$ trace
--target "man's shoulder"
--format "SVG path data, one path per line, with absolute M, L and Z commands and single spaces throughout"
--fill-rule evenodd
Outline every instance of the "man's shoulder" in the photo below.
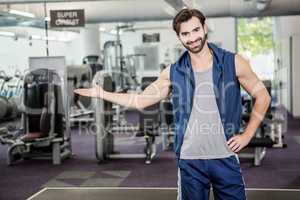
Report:
M 186 58 L 190 55 L 189 54 L 187 50 L 183 50 L 185 51 L 178 57 L 180 58 L 176 58 L 178 59 L 172 64 L 170 65 L 178 65 L 182 64 L 182 62 L 186 59 L 188 59 Z
M 218 44 L 217 43 L 209 42 L 208 44 L 211 49 L 213 49 L 214 52 L 219 55 L 231 56 L 237 54 L 233 51 L 229 50 L 222 47 Z

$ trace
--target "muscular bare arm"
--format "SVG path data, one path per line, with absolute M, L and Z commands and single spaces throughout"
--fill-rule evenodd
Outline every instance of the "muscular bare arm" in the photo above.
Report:
M 251 139 L 254 135 L 261 122 L 264 118 L 266 112 L 270 104 L 271 98 L 263 83 L 252 70 L 249 64 L 245 59 L 238 55 L 235 56 L 236 74 L 238 79 L 242 87 L 256 100 L 251 113 L 249 122 L 243 134 L 235 136 L 228 141 L 230 148 L 235 152 L 239 151 L 248 144 Z
M 142 92 L 138 94 L 132 93 L 118 93 L 110 92 L 103 90 L 101 86 L 96 85 L 92 88 L 86 89 L 76 89 L 74 92 L 80 95 L 85 96 L 96 97 L 127 107 L 131 108 L 142 109 L 146 107 L 154 104 L 164 99 L 168 96 L 170 89 L 171 82 L 170 81 L 170 66 L 163 70 L 157 80 L 156 80 L 147 87 Z

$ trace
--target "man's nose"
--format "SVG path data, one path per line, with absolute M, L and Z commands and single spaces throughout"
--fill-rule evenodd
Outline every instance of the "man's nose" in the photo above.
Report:
M 190 42 L 194 42 L 198 39 L 199 35 L 195 33 L 191 33 L 190 36 L 189 40 Z

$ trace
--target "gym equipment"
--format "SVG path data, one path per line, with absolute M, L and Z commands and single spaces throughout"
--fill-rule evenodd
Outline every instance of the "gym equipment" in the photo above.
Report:
M 124 56 L 123 53 L 123 47 L 120 38 L 120 31 L 123 29 L 127 29 L 132 28 L 132 25 L 124 25 L 116 27 L 117 32 L 116 36 L 116 40 L 108 41 L 104 43 L 103 52 L 104 68 L 112 78 L 112 80 L 117 92 L 123 92 L 129 90 L 136 90 L 139 84 L 137 80 L 136 71 L 137 67 L 142 63 L 138 60 L 146 56 L 143 54 L 135 54 Z
M 15 76 L 14 77 L 10 77 L 6 75 L 4 71 L 0 71 L 0 80 L 2 80 L 0 94 L 1 92 L 0 101 L 0 119 L 2 122 L 11 120 L 15 119 L 19 116 L 20 112 L 20 107 L 22 88 L 21 84 L 22 86 L 23 77 L 20 72 L 16 72 Z
M 1 93 L 0 94 L 1 96 L 5 96 L 6 95 L 5 90 L 5 84 L 11 80 L 13 78 L 8 76 L 7 76 L 5 72 L 6 71 L 1 70 L 0 73 L 0 80 L 2 80 L 0 90 Z
M 90 107 L 92 107 L 91 102 L 92 102 L 90 97 L 81 96 L 73 93 L 74 89 L 81 88 L 89 88 L 91 83 L 94 76 L 98 71 L 103 70 L 103 65 L 99 63 L 99 56 L 95 55 L 90 55 L 83 58 L 83 65 L 77 66 L 68 66 L 67 74 L 68 84 L 68 91 L 70 98 L 70 119 L 71 125 L 82 122 L 86 123 L 90 123 L 95 121 L 94 116 L 94 110 Z
M 270 137 L 266 134 L 266 125 L 262 122 L 260 126 L 257 130 L 254 137 L 250 140 L 249 144 L 245 147 L 252 149 L 253 149 L 254 153 L 239 153 L 239 157 L 244 158 L 253 158 L 254 163 L 254 166 L 260 166 L 263 159 L 265 157 L 267 148 L 271 148 L 272 147 L 274 143 Z M 242 116 L 242 126 L 240 131 L 243 132 L 244 129 L 249 121 L 253 103 L 252 99 L 245 99 L 245 96 L 242 102 L 243 102 L 243 106 L 246 107 L 245 111 Z
M 94 105 L 96 112 L 95 119 L 97 127 L 97 130 L 95 138 L 96 156 L 97 160 L 101 162 L 107 159 L 109 153 L 113 152 L 113 135 L 109 132 L 111 129 L 113 119 L 112 118 L 112 103 L 99 98 L 95 98 L 97 99 L 94 99 Z M 102 86 L 103 89 L 107 91 L 112 91 L 112 80 L 110 76 L 109 75 L 102 72 L 98 72 L 94 77 L 93 84 Z
M 274 140 L 273 148 L 286 148 L 287 146 L 287 145 L 283 140 L 284 137 L 283 132 L 283 125 L 285 122 L 284 116 L 279 112 L 275 110 L 273 111 L 274 113 L 273 118 L 270 120 L 268 122 L 270 129 L 269 135 L 272 140 L 273 142 Z
M 146 139 L 146 144 L 143 154 L 119 154 L 114 151 L 114 136 L 113 134 L 114 130 L 119 131 L 113 125 L 113 118 L 112 103 L 104 101 L 99 98 L 95 98 L 96 120 L 97 129 L 96 138 L 96 157 L 99 162 L 103 161 L 107 159 L 122 158 L 145 158 L 145 163 L 150 164 L 156 153 L 155 137 L 159 135 L 160 130 L 159 107 L 159 103 L 153 105 L 146 108 L 140 112 L 139 121 L 139 126 L 137 130 L 135 129 L 132 130 L 136 136 L 142 136 Z M 103 72 L 99 72 L 94 76 L 93 84 L 97 84 L 103 87 L 104 90 L 108 91 L 112 91 L 112 80 L 108 73 Z M 142 89 L 143 89 L 158 77 L 144 77 L 142 81 L 143 82 Z M 123 130 L 126 128 L 122 126 Z
M 258 130 L 256 131 L 255 136 L 254 136 L 246 147 L 249 148 L 254 149 L 254 152 L 252 153 L 239 153 L 239 157 L 244 158 L 253 158 L 253 162 L 254 166 L 260 166 L 262 161 L 264 158 L 265 157 L 267 148 L 272 148 L 272 147 L 274 143 L 272 139 L 267 136 L 266 135 L 264 126 L 260 126 Z
M 22 92 L 22 88 L 23 76 L 21 72 L 20 71 L 16 71 L 14 76 L 13 77 L 3 76 L 0 75 L 0 80 L 2 77 L 3 81 L 1 87 L 1 96 L 4 96 L 8 98 L 19 96 L 18 97 L 20 96 Z
M 137 90 L 138 86 L 140 86 L 140 84 L 138 80 L 136 72 L 137 71 L 137 67 L 138 69 L 144 61 L 145 60 L 143 60 L 146 55 L 147 54 L 131 54 L 125 56 L 125 66 L 124 70 L 126 70 L 126 76 L 123 78 L 126 78 L 126 83 L 130 84 L 127 87 L 131 90 Z
M 285 147 L 288 145 L 283 144 L 282 137 L 282 125 L 284 122 L 284 118 L 280 113 L 276 111 L 276 107 L 271 104 L 268 109 L 266 113 L 265 117 L 257 131 L 255 135 L 251 140 L 247 147 L 254 148 L 254 154 L 239 153 L 240 157 L 247 158 L 254 158 L 254 166 L 260 166 L 263 159 L 265 157 L 267 148 L 278 147 Z M 244 108 L 244 112 L 242 118 L 243 125 L 241 131 L 245 128 L 246 124 L 249 122 L 250 116 L 251 111 L 254 104 L 255 99 L 251 99 L 250 96 L 244 95 L 242 99 L 242 103 Z M 265 80 L 263 83 L 271 96 L 272 85 L 270 80 Z
M 276 104 L 272 101 L 270 106 L 266 114 L 266 116 L 264 122 L 268 127 L 268 135 L 272 140 L 274 143 L 272 147 L 275 148 L 286 148 L 287 146 L 288 145 L 284 143 L 283 138 L 284 137 L 283 132 L 283 127 L 285 122 L 285 118 L 282 112 L 281 112 L 277 109 Z M 272 84 L 271 80 L 265 80 L 263 82 L 266 87 L 266 88 L 271 96 L 272 92 Z
M 161 121 L 162 139 L 163 150 L 171 149 L 174 142 L 174 133 L 175 135 L 174 129 L 175 127 L 173 115 L 173 105 L 169 97 L 166 99 L 161 101 L 160 104 L 160 111 L 161 117 L 160 115 Z
M 22 94 L 23 90 L 23 84 L 24 76 L 22 72 L 20 71 L 16 71 L 15 74 L 16 79 L 17 77 L 17 81 L 15 87 L 14 95 L 16 95 L 20 96 Z
M 120 39 L 115 40 L 117 41 L 108 41 L 104 43 L 103 51 L 104 53 L 104 67 L 107 72 L 108 70 L 109 75 L 111 75 L 113 83 L 116 87 L 116 91 L 123 91 L 124 89 L 124 85 L 127 83 L 124 83 L 123 73 L 124 62 L 122 45 Z
M 9 99 L 5 97 L 0 96 L 0 118 L 1 122 L 8 121 L 17 118 L 17 117 L 19 113 L 18 105 L 15 99 L 11 98 Z
M 71 157 L 71 145 L 70 134 L 66 132 L 68 129 L 65 124 L 68 120 L 68 116 L 64 108 L 64 104 L 62 92 L 64 82 L 54 70 L 44 69 L 37 69 L 29 72 L 24 79 L 24 93 L 23 98 L 24 110 L 22 114 L 22 127 L 13 131 L 5 129 L 1 129 L 0 134 L 0 143 L 8 145 L 7 158 L 7 164 L 10 165 L 14 164 L 22 159 L 41 158 L 48 158 L 52 159 L 53 164 L 61 164 L 61 160 Z
M 143 109 L 140 114 L 140 125 L 139 136 L 144 136 L 146 140 L 146 145 L 145 149 L 146 159 L 145 164 L 150 164 L 152 160 L 155 156 L 156 154 L 156 150 L 155 137 L 160 135 L 160 131 L 161 131 L 160 127 L 161 123 L 160 116 L 160 103 L 156 103 Z M 143 77 L 142 80 L 141 90 L 143 91 L 145 88 L 157 79 L 157 77 Z
M 90 97 L 81 96 L 76 94 L 74 94 L 74 89 L 79 88 L 89 88 L 92 81 L 92 70 L 88 64 L 84 64 L 86 65 L 72 66 L 68 66 L 67 68 L 68 90 L 70 109 L 70 121 L 72 126 L 76 123 L 81 122 L 94 122 L 94 111 L 92 108 L 92 101 Z
M 83 58 L 83 64 L 88 65 L 89 65 L 92 71 L 92 76 L 94 76 L 98 71 L 103 70 L 103 65 L 99 63 L 99 56 L 95 55 L 89 55 Z

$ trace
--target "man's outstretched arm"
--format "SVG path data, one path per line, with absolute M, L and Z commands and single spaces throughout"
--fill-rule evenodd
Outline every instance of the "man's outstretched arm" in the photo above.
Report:
M 73 91 L 78 94 L 83 96 L 87 96 L 101 98 L 107 101 L 127 107 L 131 108 L 142 109 L 146 107 L 154 104 L 158 102 L 167 97 L 170 91 L 170 85 L 171 85 L 169 76 L 170 72 L 170 66 L 163 70 L 157 80 L 156 80 L 147 87 L 140 93 L 118 93 L 105 91 L 101 86 L 95 85 L 91 88 L 85 89 L 77 89 Z
M 266 112 L 270 104 L 271 98 L 263 83 L 256 75 L 252 70 L 249 64 L 245 59 L 238 55 L 235 56 L 236 73 L 239 81 L 243 88 L 254 98 L 255 98 L 255 102 L 251 113 L 249 122 L 243 134 L 232 137 L 228 142 L 228 144 L 232 151 L 237 152 L 246 146 L 254 135 L 261 122 L 264 118 Z

